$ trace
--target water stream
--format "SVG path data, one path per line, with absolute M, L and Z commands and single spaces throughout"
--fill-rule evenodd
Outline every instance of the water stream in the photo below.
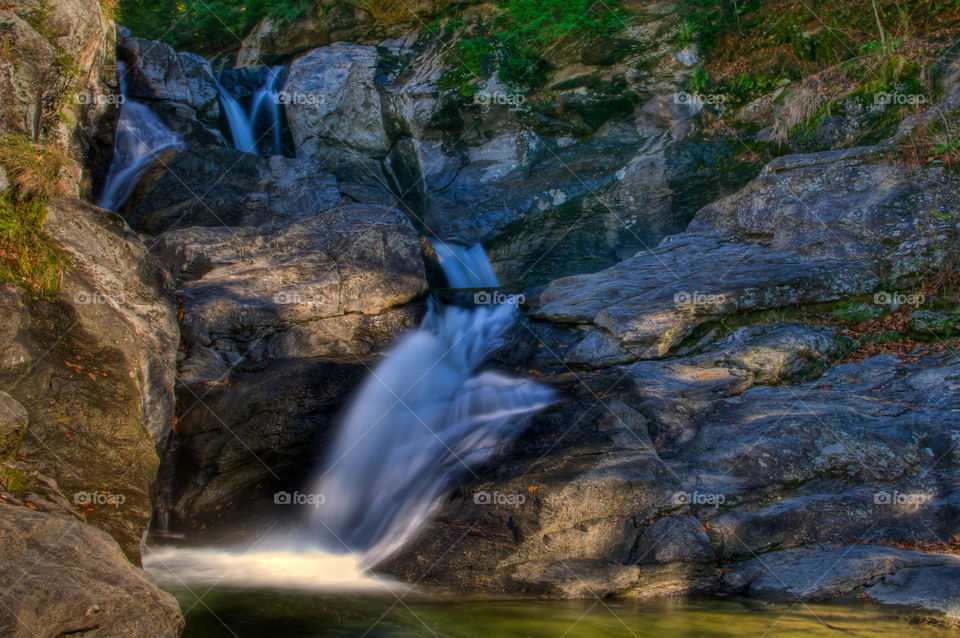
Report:
M 224 88 L 220 81 L 216 79 L 216 85 L 220 95 L 221 106 L 228 123 L 232 140 L 236 149 L 249 153 L 259 154 L 259 138 L 257 134 L 259 130 L 262 137 L 270 137 L 270 154 L 277 155 L 282 154 L 281 127 L 281 116 L 277 85 L 283 67 L 271 67 L 268 72 L 263 84 L 254 94 L 250 103 L 249 111 L 244 110 L 239 101 Z
M 115 137 L 113 156 L 100 196 L 96 200 L 97 205 L 108 210 L 117 211 L 130 196 L 142 178 L 161 154 L 184 147 L 181 138 L 172 131 L 145 105 L 127 98 L 127 85 L 125 79 L 125 67 L 121 61 L 117 66 L 123 100 Z

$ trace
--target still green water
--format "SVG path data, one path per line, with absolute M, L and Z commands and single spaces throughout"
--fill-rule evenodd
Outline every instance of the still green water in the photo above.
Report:
M 175 592 L 186 618 L 185 638 L 360 638 L 622 638 L 720 638 L 753 636 L 760 638 L 920 637 L 939 638 L 958 634 L 942 629 L 909 622 L 909 617 L 869 604 L 786 604 L 745 601 L 698 600 L 535 602 L 425 600 L 406 596 L 399 601 L 395 595 L 344 595 L 312 594 L 281 591 L 199 590 Z

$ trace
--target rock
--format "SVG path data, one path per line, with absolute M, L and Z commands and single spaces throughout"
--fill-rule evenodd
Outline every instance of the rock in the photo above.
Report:
M 171 290 L 162 270 L 137 237 L 116 216 L 73 199 L 52 200 L 44 229 L 67 251 L 73 267 L 64 274 L 60 295 L 54 300 L 30 299 L 21 291 L 4 286 L 4 295 L 17 300 L 2 307 L 2 325 L 12 327 L 14 357 L 5 356 L 0 381 L 8 394 L 26 409 L 30 424 L 20 446 L 18 459 L 26 471 L 36 471 L 55 480 L 88 522 L 109 532 L 134 561 L 139 555 L 140 540 L 151 516 L 149 493 L 157 472 L 156 442 L 166 435 L 172 423 L 174 360 L 178 338 Z
M 341 197 L 335 178 L 322 170 L 316 161 L 272 157 L 268 159 L 226 148 L 207 148 L 183 150 L 161 162 L 145 176 L 121 211 L 133 227 L 145 232 L 159 235 L 168 231 L 196 226 L 211 227 L 248 227 L 282 224 L 315 216 L 337 205 Z
M 68 167 L 62 179 L 73 194 L 89 194 L 110 153 L 117 102 L 113 87 L 113 73 L 109 63 L 113 57 L 114 41 L 112 23 L 102 15 L 100 5 L 82 0 L 50 0 L 42 13 L 35 2 L 15 0 L 0 7 L 0 31 L 4 38 L 4 53 L 0 58 L 0 130 L 59 145 L 76 163 Z M 82 74 L 65 81 L 62 69 L 64 65 L 84 70 Z
M 884 576 L 879 583 L 866 590 L 867 596 L 883 604 L 910 607 L 931 615 L 931 620 L 955 627 L 960 623 L 960 563 L 955 556 L 938 556 L 944 564 L 903 568 L 893 574 Z
M 197 119 L 211 126 L 216 126 L 220 115 L 219 92 L 209 63 L 199 56 L 189 53 L 178 53 L 167 44 L 136 37 L 129 37 L 119 41 L 117 56 L 127 64 L 126 78 L 129 98 L 143 102 L 175 102 L 186 106 L 193 110 Z
M 28 415 L 24 407 L 4 392 L 0 392 L 0 461 L 12 458 L 18 450 L 28 422 Z
M 339 43 L 315 49 L 293 63 L 284 90 L 290 96 L 287 112 L 299 157 L 324 159 L 328 147 L 344 147 L 382 159 L 389 152 L 391 147 L 383 117 L 382 90 L 375 80 L 377 52 L 374 47 Z
M 663 517 L 645 529 L 638 541 L 635 551 L 635 562 L 639 564 L 666 564 L 680 562 L 690 562 L 713 563 L 715 556 L 701 522 L 693 516 L 685 515 Z
M 382 344 L 399 326 L 412 324 L 416 313 L 394 325 L 389 312 L 411 303 L 427 291 L 419 239 L 399 210 L 368 206 L 354 205 L 334 208 L 307 220 L 273 228 L 195 229 L 172 231 L 163 236 L 160 249 L 170 270 L 179 274 L 182 281 L 178 293 L 184 312 L 182 321 L 183 341 L 189 352 L 196 346 L 212 348 L 229 368 L 241 360 L 259 361 L 311 356 L 364 355 L 376 344 Z
M 231 146 L 220 130 L 221 114 L 219 92 L 210 64 L 199 56 L 189 53 L 178 53 L 165 43 L 134 37 L 127 37 L 119 40 L 117 56 L 125 65 L 123 81 L 127 87 L 127 97 L 145 105 L 154 113 L 189 146 Z
M 871 290 L 880 283 L 874 274 L 878 260 L 892 261 L 895 277 L 905 278 L 936 261 L 936 257 L 917 258 L 918 252 L 925 254 L 931 238 L 944 231 L 943 224 L 919 234 L 909 203 L 930 189 L 949 201 L 960 189 L 940 190 L 939 183 L 952 180 L 932 170 L 918 179 L 896 167 L 878 162 L 877 149 L 853 149 L 775 159 L 759 178 L 739 192 L 701 210 L 686 232 L 667 238 L 658 246 L 597 274 L 561 279 L 550 284 L 539 297 L 533 316 L 556 323 L 585 325 L 605 329 L 635 358 L 659 358 L 669 353 L 698 327 L 725 316 L 776 307 L 835 300 Z M 711 263 L 710 271 L 699 268 L 701 263 Z M 884 243 L 882 237 L 897 237 L 896 241 Z
M 17 637 L 90 633 L 107 636 L 155 636 L 159 638 L 176 638 L 184 627 L 177 602 L 171 595 L 158 589 L 146 573 L 130 564 L 116 543 L 105 533 L 68 517 L 0 504 L 0 559 L 5 567 L 0 573 L 0 585 L 6 593 L 0 613 L 0 631 L 6 636 Z
M 949 337 L 960 332 L 960 308 L 956 308 L 951 312 L 938 312 L 922 310 L 915 311 L 910 315 L 909 322 L 910 329 L 926 336 Z
M 946 577 L 955 577 L 960 566 L 960 557 L 941 554 L 927 554 L 879 545 L 839 545 L 831 547 L 816 546 L 767 554 L 745 562 L 725 566 L 723 576 L 725 586 L 740 588 L 747 583 L 745 593 L 754 597 L 792 601 L 814 601 L 848 597 L 865 590 L 868 596 L 886 604 L 917 606 L 930 611 L 939 611 L 955 622 L 958 618 L 956 606 L 949 598 L 957 589 Z M 935 583 L 943 585 L 935 589 L 930 586 Z
M 547 597 L 606 595 L 627 592 L 635 583 L 636 568 L 625 565 L 638 538 L 636 524 L 674 506 L 671 495 L 680 487 L 657 456 L 646 435 L 644 418 L 626 405 L 612 400 L 601 413 L 587 409 L 595 402 L 584 396 L 532 417 L 529 427 L 511 451 L 509 464 L 498 460 L 481 474 L 481 479 L 460 487 L 412 543 L 377 567 L 379 571 L 430 587 L 452 587 L 474 591 L 507 591 Z M 493 493 L 512 498 L 495 499 L 488 505 L 476 495 Z
M 255 538 L 281 521 L 294 526 L 302 522 L 297 508 L 276 507 L 273 494 L 280 491 L 294 492 L 313 478 L 313 464 L 332 441 L 338 416 L 347 398 L 368 373 L 362 361 L 337 362 L 314 357 L 270 362 L 269 367 L 250 370 L 242 366 L 226 368 L 216 378 L 201 377 L 184 366 L 178 394 L 180 407 L 177 430 L 163 453 L 157 511 L 168 513 L 168 531 L 185 532 L 192 543 L 236 543 L 236 530 L 243 529 L 247 537 Z
M 571 560 L 554 562 L 524 564 L 514 574 L 514 578 L 530 586 L 538 586 L 550 592 L 555 597 L 566 599 L 598 599 L 623 592 L 635 584 L 640 577 L 641 570 L 635 566 L 587 560 Z
M 282 22 L 267 18 L 260 22 L 244 39 L 236 59 L 236 66 L 240 67 L 257 64 L 274 64 L 284 61 L 305 51 L 338 42 L 356 42 L 369 45 L 377 44 L 387 38 L 401 36 L 429 21 L 439 8 L 435 3 L 424 0 L 414 0 L 400 7 L 391 6 L 388 10 L 373 4 L 364 7 L 342 0 L 301 12 L 295 18 Z

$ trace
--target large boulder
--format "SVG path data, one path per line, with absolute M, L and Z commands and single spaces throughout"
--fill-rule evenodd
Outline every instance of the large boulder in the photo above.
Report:
M 184 628 L 177 602 L 171 595 L 158 589 L 149 575 L 130 564 L 114 540 L 105 533 L 67 516 L 34 511 L 0 503 L 0 560 L 4 567 L 0 572 L 0 586 L 4 590 L 3 604 L 0 608 L 0 633 L 12 637 L 79 635 L 177 637 Z
M 150 491 L 159 462 L 154 444 L 164 438 L 173 422 L 173 383 L 178 332 L 170 282 L 155 259 L 119 217 L 72 199 L 52 201 L 45 228 L 49 234 L 65 248 L 73 265 L 64 275 L 60 294 L 54 299 L 33 299 L 12 284 L 3 285 L 3 323 L 9 339 L 0 371 L 6 393 L 22 405 L 30 419 L 16 458 L 28 468 L 53 478 L 89 523 L 110 532 L 133 561 L 138 557 L 141 537 L 151 518 Z
M 53 0 L 43 5 L 26 0 L 15 0 L 0 7 L 0 41 L 4 52 L 0 57 L 0 130 L 59 145 L 76 161 L 65 177 L 78 192 L 89 196 L 95 180 L 101 178 L 112 146 L 113 130 L 117 103 L 112 64 L 115 43 L 113 23 L 101 12 L 99 3 L 82 0 Z M 68 73 L 72 68 L 80 72 L 74 77 Z
M 385 119 L 382 88 L 376 80 L 378 54 L 375 47 L 341 43 L 336 44 L 316 49 L 293 62 L 283 90 L 287 105 L 286 112 L 298 157 L 319 160 L 327 170 L 337 175 L 345 192 L 364 203 L 390 203 L 392 199 L 381 162 L 391 150 L 392 142 Z

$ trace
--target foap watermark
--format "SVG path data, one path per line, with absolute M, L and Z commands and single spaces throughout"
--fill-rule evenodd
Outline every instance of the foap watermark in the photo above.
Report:
M 75 505 L 94 506 L 112 505 L 118 507 L 124 504 L 126 500 L 124 494 L 114 494 L 102 491 L 96 491 L 90 492 L 83 491 L 74 493 L 73 500 Z
M 307 505 L 317 507 L 324 504 L 326 500 L 324 494 L 308 493 L 302 493 L 296 490 L 292 493 L 284 491 L 279 491 L 274 494 L 274 503 L 277 505 L 293 505 L 302 506 Z
M 874 503 L 878 505 L 885 505 L 912 506 L 921 505 L 931 500 L 931 495 L 920 492 L 905 492 L 880 490 L 874 494 Z
M 920 293 L 906 293 L 881 291 L 874 294 L 874 304 L 888 306 L 895 308 L 906 305 L 916 308 L 921 306 L 925 303 L 926 299 L 924 295 Z
M 676 505 L 720 505 L 726 502 L 726 498 L 724 494 L 716 493 L 704 493 L 697 491 L 690 492 L 680 491 L 673 494 L 673 503 Z
M 474 494 L 474 503 L 478 505 L 495 505 L 518 506 L 524 504 L 526 500 L 526 495 L 521 493 L 507 494 L 503 494 L 496 491 L 492 492 L 486 491 L 479 491 Z
M 275 305 L 298 305 L 313 306 L 320 305 L 326 301 L 322 295 L 309 294 L 298 292 L 278 292 L 274 294 L 273 300 Z
M 98 292 L 78 291 L 74 295 L 74 304 L 79 305 L 122 305 L 125 298 L 113 295 L 108 296 Z
M 706 106 L 721 106 L 725 104 L 728 99 L 726 95 L 720 94 L 706 94 L 695 92 L 678 91 L 674 94 L 673 99 L 675 104 Z
M 118 106 L 123 105 L 126 101 L 126 97 L 121 94 L 117 94 L 109 93 L 105 94 L 89 92 L 82 92 L 77 94 L 75 98 L 77 103 L 84 106 Z
M 923 94 L 896 92 L 893 92 L 879 92 L 874 94 L 874 99 L 873 106 L 877 109 L 882 109 L 888 106 L 920 106 L 926 104 L 928 100 L 927 96 Z
M 327 103 L 327 97 L 321 93 L 311 92 L 287 91 L 285 90 L 274 93 L 274 101 L 277 105 L 288 106 L 319 106 Z
M 474 303 L 477 305 L 508 305 L 521 306 L 525 301 L 525 296 L 521 294 L 515 295 L 510 295 L 496 291 L 492 292 L 486 291 L 479 291 L 474 294 Z
M 726 302 L 728 296 L 724 294 L 680 291 L 674 295 L 674 303 L 677 307 L 700 306 L 718 306 Z
M 497 91 L 489 92 L 478 92 L 474 97 L 474 104 L 481 106 L 488 106 L 493 105 L 517 107 L 521 106 L 526 103 L 527 99 L 525 95 L 518 93 L 505 93 Z

